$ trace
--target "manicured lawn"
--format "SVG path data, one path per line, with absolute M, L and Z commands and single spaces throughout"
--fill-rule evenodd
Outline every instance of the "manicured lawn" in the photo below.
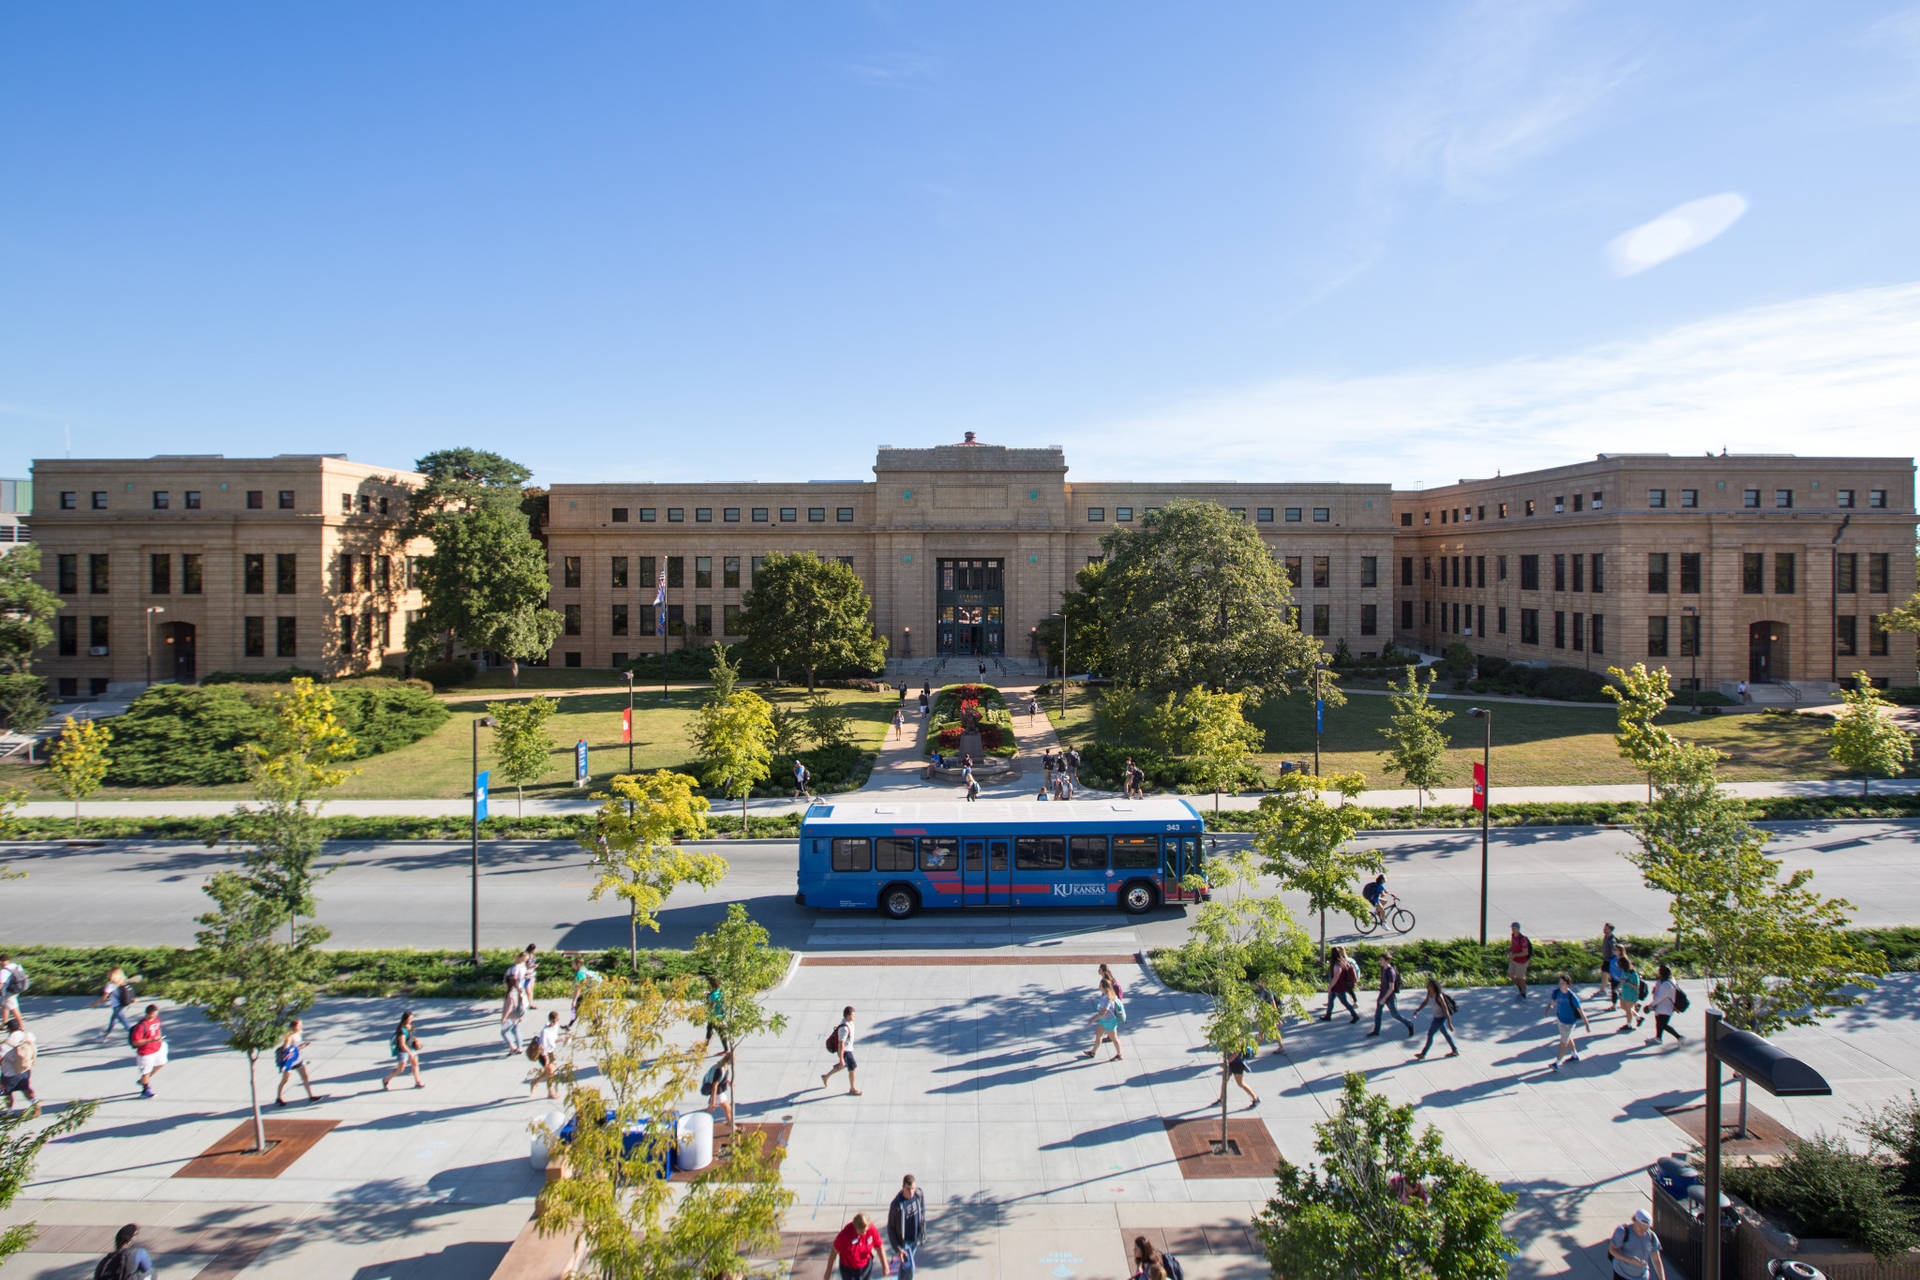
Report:
M 1496 785 L 1565 785 L 1631 782 L 1643 778 L 1620 758 L 1614 741 L 1615 715 L 1612 706 L 1588 708 L 1486 702 L 1493 712 L 1493 766 Z M 1712 745 L 1727 755 L 1720 776 L 1727 781 L 1846 777 L 1827 756 L 1829 722 L 1808 717 L 1747 714 L 1699 717 L 1677 710 L 1661 722 L 1681 738 Z M 1371 787 L 1396 787 L 1403 784 L 1382 772 L 1380 752 L 1387 743 L 1379 731 L 1387 726 L 1392 704 L 1387 697 L 1349 692 L 1347 706 L 1328 708 L 1321 746 L 1322 772 L 1361 772 Z M 1312 762 L 1314 745 L 1312 701 L 1301 695 L 1264 706 L 1251 717 L 1267 735 L 1263 763 L 1275 767 L 1282 759 Z M 1472 762 L 1480 758 L 1483 725 L 1464 713 L 1475 701 L 1469 697 L 1449 697 L 1439 704 L 1456 715 L 1445 727 L 1454 746 L 1448 754 L 1452 785 L 1467 785 Z M 1064 725 L 1058 718 L 1058 695 L 1047 705 L 1064 740 L 1093 740 L 1092 696 L 1077 689 L 1071 693 Z
M 484 701 L 452 701 L 452 719 L 426 738 L 399 750 L 358 762 L 359 771 L 331 794 L 340 799 L 457 798 L 469 795 L 473 720 L 486 712 Z M 571 784 L 576 740 L 589 742 L 590 790 L 599 788 L 615 773 L 627 771 L 627 748 L 619 741 L 621 714 L 628 702 L 624 684 L 616 691 L 561 697 L 559 711 L 547 724 L 555 744 L 544 779 L 525 788 L 528 796 L 580 795 Z M 636 692 L 633 764 L 636 771 L 666 767 L 692 771 L 693 755 L 687 736 L 700 695 L 678 692 L 663 705 L 656 689 Z M 849 709 L 856 745 L 871 751 L 883 740 L 898 697 L 847 690 L 827 690 L 827 695 Z M 244 798 L 248 793 L 245 783 L 214 787 L 104 788 L 89 799 L 186 799 Z M 0 787 L 25 786 L 41 799 L 56 796 L 43 770 L 0 765 Z M 803 688 L 760 692 L 776 704 L 800 711 L 808 698 Z M 513 790 L 495 779 L 494 811 L 505 816 L 515 813 Z M 490 730 L 480 730 L 480 768 L 491 768 Z M 514 701 L 516 694 L 501 693 L 495 701 Z

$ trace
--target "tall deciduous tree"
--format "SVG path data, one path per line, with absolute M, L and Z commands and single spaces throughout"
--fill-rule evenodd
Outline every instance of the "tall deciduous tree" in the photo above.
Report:
M 239 873 L 228 871 L 215 874 L 204 888 L 216 909 L 200 916 L 191 976 L 184 988 L 184 1000 L 202 1008 L 209 1020 L 227 1031 L 227 1044 L 247 1057 L 251 1110 L 257 1152 L 267 1149 L 258 1094 L 257 1061 L 260 1054 L 275 1048 L 291 1020 L 310 1008 L 323 973 L 317 948 L 330 934 L 315 923 L 295 926 L 290 943 L 275 940 L 279 926 L 291 918 L 282 905 Z
M 1326 954 L 1326 913 L 1337 908 L 1357 917 L 1371 910 L 1358 888 L 1360 877 L 1381 871 L 1385 865 L 1378 850 L 1352 846 L 1353 837 L 1368 823 L 1366 809 L 1345 802 L 1364 791 L 1364 778 L 1359 773 L 1317 777 L 1295 773 L 1280 776 L 1274 792 L 1262 798 L 1253 821 L 1255 855 L 1262 860 L 1264 870 L 1287 888 L 1307 895 L 1310 910 L 1320 915 L 1320 953 Z M 1330 805 L 1323 798 L 1323 792 L 1341 796 L 1342 804 Z
M 1423 809 L 1424 798 L 1446 780 L 1450 772 L 1445 765 L 1445 752 L 1450 740 L 1443 727 L 1454 715 L 1432 704 L 1429 696 L 1435 677 L 1429 668 L 1423 681 L 1417 667 L 1407 667 L 1404 686 L 1390 683 L 1392 712 L 1387 726 L 1379 731 L 1391 745 L 1382 755 L 1386 773 L 1397 775 L 1416 790 L 1416 810 Z
M 1846 708 L 1830 728 L 1830 757 L 1861 777 L 1863 796 L 1867 795 L 1871 776 L 1895 777 L 1902 773 L 1913 758 L 1912 737 L 1890 718 L 1887 705 L 1864 671 L 1854 672 L 1851 687 L 1840 691 Z
M 41 565 L 41 552 L 37 545 L 30 544 L 0 556 L 0 675 L 29 673 L 35 651 L 50 645 L 54 638 L 53 619 L 66 602 L 38 581 Z
M 742 903 L 729 903 L 726 920 L 696 939 L 691 949 L 701 971 L 715 980 L 721 999 L 717 1018 L 710 1008 L 702 1012 L 701 1021 L 712 1021 L 734 1053 L 733 1091 L 736 1102 L 741 1096 L 739 1085 L 742 1042 L 763 1033 L 779 1036 L 785 1029 L 787 1019 L 763 1006 L 760 999 L 784 979 L 789 955 L 770 946 L 769 932 L 750 917 Z
M 710 889 L 725 876 L 729 865 L 720 855 L 678 844 L 680 838 L 697 839 L 705 834 L 709 801 L 695 794 L 695 778 L 659 769 L 651 774 L 615 775 L 606 791 L 593 796 L 602 802 L 589 831 L 579 841 L 590 855 L 597 878 L 590 896 L 595 902 L 608 891 L 627 902 L 630 910 L 630 963 L 637 973 L 637 931 L 642 926 L 658 931 L 656 914 L 676 887 L 688 881 Z
M 1412 1106 L 1392 1106 L 1384 1096 L 1368 1091 L 1364 1074 L 1348 1071 L 1336 1114 L 1314 1127 L 1317 1161 L 1301 1168 L 1282 1156 L 1275 1193 L 1253 1224 L 1275 1274 L 1294 1280 L 1505 1280 L 1513 1245 L 1501 1225 L 1518 1198 L 1445 1151 L 1438 1130 L 1430 1126 L 1416 1133 Z
M 68 1104 L 51 1123 L 28 1130 L 39 1119 L 37 1107 L 17 1111 L 10 1109 L 0 1113 L 0 1212 L 5 1212 L 29 1183 L 34 1165 L 42 1149 L 48 1144 L 67 1138 L 83 1127 L 95 1113 L 98 1103 L 91 1099 Z M 31 1222 L 17 1222 L 0 1230 L 0 1262 L 26 1250 L 38 1237 L 37 1227 Z
M 237 747 L 253 790 L 254 802 L 235 809 L 235 837 L 249 848 L 245 860 L 247 877 L 258 892 L 285 912 L 291 930 L 299 917 L 315 915 L 314 866 L 324 845 L 319 812 L 322 797 L 353 772 L 338 763 L 353 758 L 356 742 L 337 719 L 332 691 L 303 676 L 273 695 L 270 725 L 261 740 Z
M 1103 560 L 1082 567 L 1075 574 L 1076 589 L 1063 593 L 1058 615 L 1043 620 L 1035 627 L 1035 636 L 1050 665 L 1061 670 L 1064 679 L 1066 663 L 1081 672 L 1105 673 L 1112 669 L 1109 640 L 1101 600 L 1106 580 L 1107 566 Z
M 1213 691 L 1243 691 L 1256 701 L 1291 690 L 1290 681 L 1313 666 L 1320 653 L 1317 642 L 1302 634 L 1293 620 L 1293 598 L 1287 578 L 1252 525 L 1215 503 L 1179 500 L 1148 517 L 1137 529 L 1117 529 L 1101 539 L 1107 565 L 1098 579 L 1098 631 L 1106 646 L 1111 671 L 1118 683 L 1154 694 L 1202 686 Z
M 563 1149 L 569 1176 L 547 1182 L 536 1200 L 535 1219 L 542 1234 L 579 1233 L 584 1247 L 584 1272 L 605 1280 L 708 1280 L 712 1276 L 742 1274 L 743 1259 L 777 1252 L 781 1218 L 794 1198 L 778 1177 L 781 1154 L 756 1134 L 734 1135 L 729 1156 L 678 1189 L 664 1172 L 681 1100 L 694 1086 L 703 1054 L 698 1040 L 680 1044 L 670 1038 L 698 1014 L 694 992 L 684 979 L 666 988 L 609 977 L 584 995 L 568 1045 L 572 1056 L 589 1059 L 598 1071 L 587 1082 L 571 1058 L 561 1072 L 576 1130 Z
M 561 632 L 563 615 L 545 606 L 550 590 L 546 556 L 522 508 L 522 486 L 530 473 L 521 465 L 486 451 L 458 449 L 433 452 L 415 464 L 428 480 L 414 496 L 404 537 L 430 537 L 434 549 L 421 560 L 420 584 L 424 599 L 420 617 L 408 627 L 408 650 L 421 658 L 439 648 L 450 659 L 456 640 L 475 649 L 498 653 L 511 660 L 516 688 L 519 663 L 546 654 Z
M 537 695 L 526 700 L 487 703 L 487 713 L 497 721 L 493 733 L 494 764 L 502 780 L 516 787 L 517 813 L 524 815 L 524 784 L 540 779 L 548 768 L 555 745 L 546 728 L 547 721 L 558 711 L 559 699 Z
M 1244 718 L 1245 695 L 1240 693 L 1215 693 L 1196 686 L 1182 693 L 1166 693 L 1159 703 L 1139 713 L 1138 730 L 1146 745 L 1168 756 L 1185 759 L 1195 779 L 1214 792 L 1218 815 L 1220 791 L 1236 781 L 1252 755 L 1265 745 L 1261 731 Z
M 1602 690 L 1617 703 L 1617 730 L 1615 739 L 1621 756 L 1648 775 L 1650 803 L 1653 799 L 1655 770 L 1661 761 L 1672 754 L 1680 743 L 1675 736 L 1657 724 L 1657 719 L 1667 709 L 1672 695 L 1667 670 L 1663 667 L 1649 669 L 1644 663 L 1637 663 L 1631 669 L 1607 668 L 1611 681 Z
M 55 788 L 63 795 L 73 800 L 75 805 L 76 836 L 81 832 L 80 804 L 82 800 L 100 787 L 112 762 L 107 752 L 113 737 L 111 729 L 99 720 L 79 720 L 67 715 L 63 721 L 63 730 L 50 752 L 47 766 L 53 775 Z
M 704 749 L 702 781 L 726 795 L 738 795 L 742 806 L 743 834 L 747 815 L 747 799 L 754 785 L 768 777 L 771 771 L 773 728 L 769 703 L 750 690 L 732 693 L 724 703 L 706 705 L 699 713 L 699 737 Z
M 878 671 L 885 661 L 886 641 L 873 633 L 871 603 L 857 574 L 837 560 L 823 560 L 810 552 L 768 555 L 754 575 L 753 585 L 743 598 L 746 655 L 781 669 L 805 671 L 808 691 L 813 691 L 819 670 Z

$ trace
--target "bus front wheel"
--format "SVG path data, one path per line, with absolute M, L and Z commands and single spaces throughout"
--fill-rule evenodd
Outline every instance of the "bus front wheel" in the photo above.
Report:
M 882 891 L 879 905 L 882 912 L 891 919 L 902 920 L 914 914 L 919 904 L 917 894 L 909 885 L 891 885 Z
M 1145 881 L 1137 880 L 1126 883 L 1121 892 L 1121 905 L 1128 914 L 1137 915 L 1143 914 L 1152 909 L 1158 903 L 1158 894 L 1152 883 Z

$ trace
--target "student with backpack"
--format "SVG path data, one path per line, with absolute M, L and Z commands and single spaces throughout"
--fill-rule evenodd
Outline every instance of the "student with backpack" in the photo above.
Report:
M 1354 991 L 1357 986 L 1358 977 L 1357 966 L 1348 958 L 1344 948 L 1336 946 L 1332 949 L 1329 959 L 1328 995 L 1326 1011 L 1318 1020 L 1331 1021 L 1336 1001 L 1343 1003 L 1349 1012 L 1351 1022 L 1359 1021 Z
M 887 1223 L 887 1238 L 896 1256 L 897 1276 L 902 1280 L 912 1280 L 916 1271 L 918 1250 L 926 1238 L 926 1212 L 924 1196 L 911 1173 L 903 1177 L 902 1187 L 889 1205 Z
M 285 1107 L 284 1090 L 290 1076 L 297 1073 L 306 1091 L 309 1103 L 323 1100 L 324 1095 L 316 1095 L 313 1090 L 307 1065 L 304 1059 L 304 1051 L 308 1046 L 302 1037 L 302 1021 L 298 1018 L 294 1018 L 281 1042 L 274 1052 L 275 1065 L 280 1073 L 275 1102 L 276 1106 Z
M 1669 966 L 1660 965 L 1647 1003 L 1654 1017 L 1656 1031 L 1647 1043 L 1658 1043 L 1664 1035 L 1671 1034 L 1677 1042 L 1683 1042 L 1685 1037 L 1671 1026 L 1671 1019 L 1676 1013 L 1685 1012 L 1689 1003 L 1685 993 L 1678 988 Z
M 1133 1252 L 1133 1262 L 1135 1269 L 1131 1274 L 1131 1280 L 1148 1280 L 1156 1270 L 1168 1280 L 1184 1280 L 1183 1268 L 1172 1254 L 1159 1251 L 1143 1236 L 1136 1236 Z
M 796 756 L 793 772 L 796 798 L 812 798 L 809 788 L 810 772 L 802 762 Z
M 114 966 L 107 978 L 102 993 L 89 1007 L 96 1008 L 106 1003 L 110 1009 L 109 1020 L 99 1039 L 104 1042 L 110 1038 L 116 1026 L 131 1034 L 133 1024 L 129 1020 L 128 1012 L 134 1004 L 137 997 L 133 986 L 119 966 Z
M 702 1095 L 706 1098 L 708 1112 L 723 1111 L 730 1132 L 734 1126 L 734 1108 L 731 1093 L 731 1073 L 734 1060 L 732 1050 L 724 1051 L 706 1073 L 701 1082 Z
M 544 1083 L 550 1100 L 558 1096 L 555 1090 L 555 1071 L 557 1063 L 557 1048 L 562 1031 L 558 1024 L 558 1010 L 549 1012 L 549 1019 L 536 1036 L 527 1046 L 527 1056 L 539 1069 L 530 1078 L 530 1095 Z
M 1096 1038 L 1092 1047 L 1081 1056 L 1089 1058 L 1097 1056 L 1100 1045 L 1110 1039 L 1114 1048 L 1114 1056 L 1111 1060 L 1120 1060 L 1123 1056 L 1117 1027 L 1125 1020 L 1125 1008 L 1111 979 L 1103 978 L 1101 984 L 1101 1004 L 1089 1021 L 1097 1027 Z
M 1527 994 L 1528 970 L 1532 956 L 1531 940 L 1522 933 L 1520 923 L 1516 921 L 1511 923 L 1508 974 L 1509 979 L 1516 986 L 1518 999 L 1525 999 Z
M 151 1258 L 146 1249 L 134 1243 L 138 1230 L 137 1224 L 128 1223 L 116 1233 L 114 1250 L 102 1258 L 95 1268 L 92 1280 L 137 1280 L 141 1277 L 152 1277 L 155 1273 Z
M 1388 1013 L 1406 1027 L 1408 1039 L 1417 1033 L 1413 1022 L 1398 1012 L 1396 1002 L 1401 986 L 1399 972 L 1391 949 L 1384 949 L 1380 958 L 1380 978 L 1373 1029 L 1368 1034 L 1369 1038 L 1380 1036 L 1383 1014 Z
M 1247 1083 L 1245 1078 L 1248 1070 L 1248 1060 L 1256 1055 L 1258 1046 L 1255 1042 L 1232 1054 L 1223 1055 L 1222 1078 L 1220 1093 L 1213 1106 L 1224 1106 L 1229 1082 L 1241 1088 L 1249 1099 L 1247 1110 L 1256 1109 L 1261 1101 Z
M 853 1096 L 862 1096 L 856 1085 L 857 1061 L 852 1051 L 855 1038 L 854 1006 L 845 1006 L 842 1020 L 829 1035 L 826 1042 L 827 1051 L 835 1057 L 835 1063 L 821 1078 L 823 1088 L 829 1084 L 832 1076 L 845 1069 L 848 1075 L 848 1093 Z
M 1578 1046 L 1573 1034 L 1576 1024 L 1583 1027 L 1591 1034 L 1591 1028 L 1577 995 L 1573 990 L 1573 981 L 1569 973 L 1559 974 L 1556 988 L 1550 997 L 1550 1011 L 1556 1021 L 1559 1035 L 1558 1044 L 1552 1070 L 1558 1071 L 1564 1059 L 1579 1060 Z
M 30 989 L 30 980 L 24 968 L 8 955 L 0 955 L 0 1023 L 15 1030 L 24 1029 L 24 1019 L 18 999 Z
M 32 1087 L 31 1075 L 37 1056 L 37 1041 L 33 1032 L 17 1030 L 10 1033 L 0 1047 L 0 1092 L 4 1093 L 6 1111 L 12 1113 L 15 1093 L 23 1093 L 29 1103 L 28 1118 L 37 1115 L 39 1110 L 36 1095 Z
M 1416 1008 L 1415 1015 L 1430 1007 L 1432 1011 L 1423 1048 L 1416 1056 L 1416 1060 L 1424 1059 L 1431 1048 L 1436 1031 L 1444 1036 L 1449 1047 L 1448 1057 L 1460 1055 L 1452 1034 L 1452 1018 L 1457 1011 L 1457 1002 L 1443 990 L 1435 977 L 1428 976 L 1425 983 L 1425 993 L 1421 1005 Z
M 151 1085 L 151 1078 L 167 1065 L 168 1057 L 167 1047 L 157 1005 L 151 1004 L 146 1007 L 144 1016 L 129 1034 L 129 1043 L 135 1054 L 139 1073 L 138 1081 L 142 1098 L 152 1098 L 154 1094 Z
M 1638 1026 L 1643 1016 L 1638 1008 L 1647 994 L 1645 982 L 1629 953 L 1622 949 L 1618 954 L 1618 963 L 1620 967 L 1620 980 L 1618 990 L 1618 1005 L 1623 1016 L 1623 1024 L 1618 1030 L 1628 1031 Z
M 410 1010 L 403 1013 L 390 1039 L 390 1052 L 396 1063 L 382 1081 L 382 1088 L 386 1091 L 394 1078 L 410 1070 L 417 1089 L 423 1087 L 419 1067 L 419 1053 L 421 1047 L 413 1028 L 414 1013 Z

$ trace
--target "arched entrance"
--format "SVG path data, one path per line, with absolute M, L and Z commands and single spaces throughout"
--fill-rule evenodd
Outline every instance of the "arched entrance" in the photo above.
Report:
M 160 629 L 161 637 L 161 654 L 156 665 L 162 676 L 183 684 L 192 684 L 197 680 L 196 631 L 194 624 L 176 621 L 163 624 Z
M 1787 668 L 1787 623 L 1769 620 L 1751 623 L 1749 631 L 1749 669 L 1748 682 L 1754 684 L 1787 680 L 1789 676 Z

